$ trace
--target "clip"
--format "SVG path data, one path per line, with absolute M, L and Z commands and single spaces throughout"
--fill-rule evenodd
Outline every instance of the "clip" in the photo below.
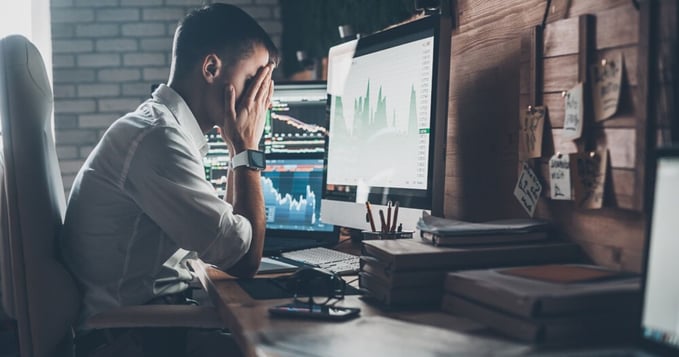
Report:
M 592 158 L 596 157 L 596 152 L 592 151 L 589 153 L 589 157 Z
M 563 155 L 561 154 L 563 153 L 557 152 L 556 155 L 558 159 L 561 159 Z

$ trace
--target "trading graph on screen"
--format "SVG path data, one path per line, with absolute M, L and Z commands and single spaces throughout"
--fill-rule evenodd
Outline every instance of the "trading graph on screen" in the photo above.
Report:
M 323 159 L 274 159 L 267 162 L 267 167 L 262 173 L 261 179 L 262 183 L 268 228 L 280 229 L 333 230 L 332 226 L 323 223 L 320 219 L 320 205 L 323 174 Z

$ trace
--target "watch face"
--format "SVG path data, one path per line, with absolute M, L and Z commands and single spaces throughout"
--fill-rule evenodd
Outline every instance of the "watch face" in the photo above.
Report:
M 250 161 L 251 166 L 255 168 L 261 169 L 265 169 L 266 168 L 266 164 L 265 155 L 263 152 L 259 151 L 249 151 Z

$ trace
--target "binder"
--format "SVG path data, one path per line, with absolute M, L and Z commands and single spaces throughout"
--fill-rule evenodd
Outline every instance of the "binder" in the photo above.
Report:
M 502 266 L 509 266 L 583 261 L 584 257 L 580 248 L 577 244 L 570 242 L 553 242 L 517 244 L 480 245 L 460 247 L 442 247 L 436 246 L 412 239 L 402 239 L 400 240 L 386 240 L 366 241 L 362 242 L 362 254 L 374 258 L 387 269 L 392 272 L 412 270 L 450 270 L 471 269 Z
M 537 318 L 571 314 L 598 313 L 608 311 L 629 311 L 638 306 L 641 300 L 640 277 L 623 275 L 619 278 L 614 277 L 602 280 L 585 280 L 568 283 L 553 282 L 508 274 L 502 271 L 510 271 L 514 268 L 496 268 L 490 269 L 449 272 L 445 280 L 444 289 L 448 293 L 519 316 Z M 573 268 L 602 270 L 603 268 L 590 265 L 581 265 L 565 264 L 560 266 L 565 272 Z M 559 266 L 530 266 L 536 272 L 542 269 L 558 269 Z

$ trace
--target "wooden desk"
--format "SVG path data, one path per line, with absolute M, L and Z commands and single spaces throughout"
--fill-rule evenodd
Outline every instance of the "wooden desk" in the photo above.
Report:
M 484 337 L 488 330 L 482 326 L 469 320 L 432 310 L 428 311 L 391 312 L 382 310 L 364 301 L 357 296 L 347 296 L 338 306 L 361 307 L 361 317 L 345 322 L 331 322 L 296 319 L 270 318 L 267 310 L 270 306 L 290 302 L 290 299 L 254 300 L 240 287 L 234 278 L 224 272 L 194 261 L 192 265 L 223 319 L 246 356 L 297 356 L 302 354 L 312 356 L 388 356 L 411 355 L 424 356 L 457 353 L 461 355 L 495 355 L 499 350 L 505 356 L 524 355 L 530 351 L 530 347 L 501 339 Z

